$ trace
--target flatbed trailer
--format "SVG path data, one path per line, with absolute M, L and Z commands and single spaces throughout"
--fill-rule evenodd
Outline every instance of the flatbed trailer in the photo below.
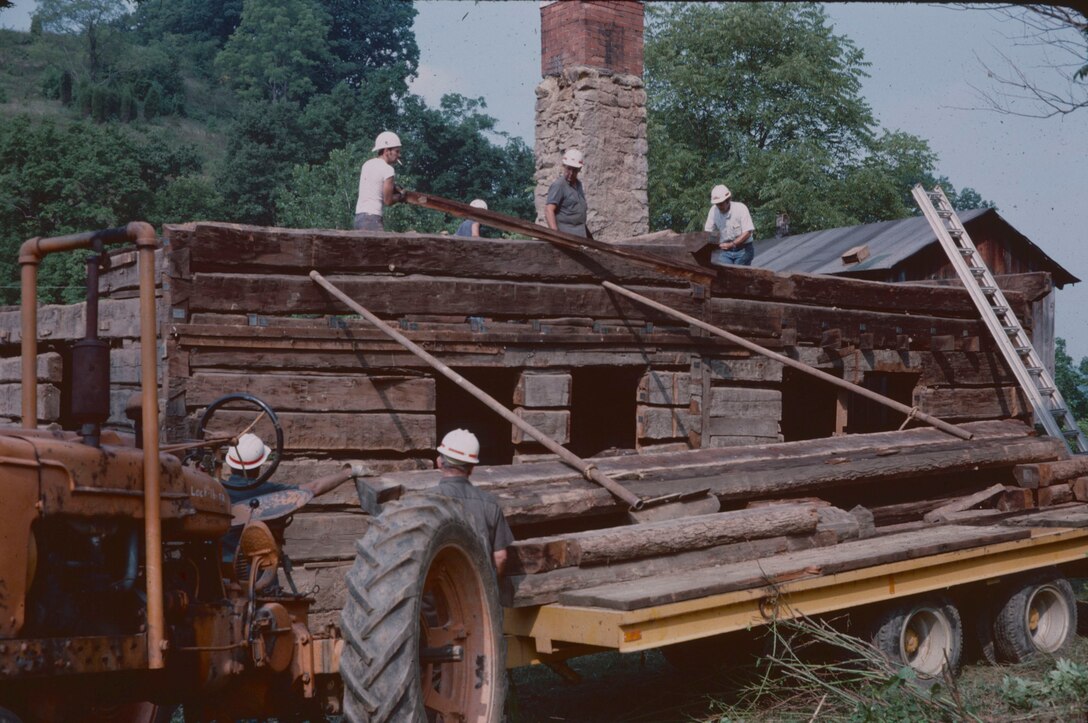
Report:
M 914 532 L 847 542 L 829 548 L 787 554 L 649 581 L 639 580 L 561 596 L 558 603 L 505 610 L 509 668 L 542 663 L 557 663 L 576 656 L 609 650 L 630 653 L 676 645 L 760 626 L 778 620 L 865 610 L 871 613 L 940 598 L 950 599 L 959 611 L 960 631 L 980 629 L 977 616 L 995 616 L 994 602 L 1006 599 L 1025 586 L 1036 586 L 1058 574 L 1069 577 L 1088 574 L 1088 504 L 1008 517 L 1001 525 L 945 527 L 951 545 L 961 530 L 964 537 L 990 533 L 994 541 L 941 552 L 903 549 L 904 559 L 824 573 L 818 565 L 798 566 L 821 555 L 847 559 L 856 551 L 860 560 L 881 540 L 908 543 Z M 1042 624 L 1061 631 L 1047 639 L 1066 642 L 1076 629 L 1076 605 L 1059 605 L 1058 595 L 1050 594 L 1038 602 L 1046 605 Z M 699 595 L 693 577 L 700 577 L 703 589 L 735 587 L 724 593 Z M 685 598 L 658 604 L 639 605 L 640 601 L 671 597 Z M 743 585 L 744 576 L 763 575 L 760 583 Z M 1053 643 L 1040 641 L 1042 649 Z

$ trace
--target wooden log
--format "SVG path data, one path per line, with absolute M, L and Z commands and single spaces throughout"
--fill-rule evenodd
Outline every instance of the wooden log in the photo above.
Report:
M 61 356 L 53 351 L 37 355 L 36 366 L 36 375 L 37 381 L 58 384 L 62 381 L 63 371 L 63 365 Z M 0 384 L 21 383 L 21 358 L 0 359 Z
M 743 464 L 780 463 L 775 469 L 786 469 L 797 461 L 815 464 L 856 455 L 873 455 L 880 458 L 896 456 L 930 445 L 963 445 L 961 441 L 935 429 L 924 427 L 900 431 L 874 433 L 727 449 L 700 449 L 680 454 L 628 455 L 594 460 L 601 471 L 618 480 L 662 480 L 711 476 L 741 470 Z M 478 467 L 473 474 L 474 483 L 491 491 L 534 485 L 561 485 L 581 482 L 581 476 L 565 464 L 556 462 L 516 467 Z M 976 443 L 1025 439 L 1033 430 L 1017 419 L 966 423 L 963 428 L 971 432 Z M 408 489 L 425 489 L 436 484 L 437 476 L 432 472 L 386 474 L 382 479 L 383 484 L 401 485 Z
M 919 387 L 915 389 L 913 404 L 926 413 L 948 420 L 970 420 L 994 418 L 1026 417 L 1032 413 L 1031 407 L 1019 387 L 997 387 L 938 389 Z
M 355 541 L 363 536 L 372 518 L 364 514 L 347 512 L 312 514 L 301 512 L 295 515 L 292 524 L 287 527 L 285 533 L 285 551 L 294 563 L 302 563 L 321 560 L 353 560 L 355 556 Z
M 515 414 L 560 444 L 567 444 L 570 440 L 571 411 L 567 410 L 518 409 L 514 410 Z M 515 445 L 534 441 L 522 429 L 511 425 L 511 440 Z
M 520 607 L 540 605 L 556 602 L 562 593 L 613 583 L 646 578 L 683 571 L 708 569 L 714 566 L 761 558 L 791 551 L 832 545 L 836 542 L 833 535 L 817 533 L 805 536 L 764 538 L 726 544 L 705 549 L 678 553 L 666 556 L 588 568 L 568 567 L 531 575 L 516 574 L 504 579 L 500 587 L 503 605 L 507 607 Z
M 668 406 L 684 406 L 689 404 L 691 397 L 691 374 L 686 372 L 652 370 L 640 378 L 637 390 L 637 399 L 641 404 Z
M 39 422 L 57 422 L 60 417 L 61 393 L 58 387 L 49 383 L 42 383 L 37 385 L 37 414 Z M 0 384 L 0 416 L 11 418 L 21 418 L 21 384 Z
M 432 378 L 397 376 L 324 376 L 285 374 L 246 374 L 205 372 L 201 371 L 193 375 L 186 384 L 186 403 L 190 408 L 206 406 L 216 399 L 226 394 L 240 392 L 252 394 L 266 401 L 277 411 L 338 412 L 384 410 L 402 412 L 433 412 L 435 408 L 435 382 Z
M 1056 483 L 1048 486 L 1037 489 L 1035 493 L 1038 507 L 1048 507 L 1075 501 L 1071 483 Z
M 1084 502 L 1088 502 L 1088 477 L 1082 476 L 1072 480 L 1071 485 L 1074 497 L 1077 501 Z
M 38 338 L 44 341 L 75 341 L 85 336 L 85 302 L 68 305 L 43 305 L 38 308 Z M 115 300 L 101 299 L 99 305 L 99 336 L 104 339 L 139 338 L 139 310 L 138 299 Z M 0 311 L 0 330 L 7 331 L 7 343 L 16 344 L 21 342 L 21 319 L 19 310 Z
M 1013 486 L 1005 486 L 1005 490 L 998 500 L 997 505 L 997 509 L 1007 511 L 1019 511 L 1027 509 L 1031 509 L 1036 506 L 1034 496 L 1031 490 Z
M 286 412 L 278 415 L 284 430 L 285 450 L 293 452 L 310 452 L 318 450 L 341 451 L 384 451 L 403 452 L 434 449 L 436 436 L 434 416 L 429 414 L 373 413 L 366 414 L 344 413 L 306 413 Z M 216 413 L 209 426 L 209 432 L 217 434 L 233 434 L 247 427 L 257 414 L 238 411 L 222 411 Z
M 508 550 L 515 570 L 534 573 L 566 567 L 602 565 L 699 549 L 729 543 L 775 536 L 810 534 L 816 531 L 819 517 L 815 507 L 795 504 L 694 516 L 680 519 L 611 528 L 515 542 Z
M 981 491 L 957 499 L 945 504 L 926 514 L 923 519 L 928 522 L 934 523 L 946 520 L 949 513 L 965 511 L 992 500 L 1005 492 L 1005 486 L 1001 484 L 996 484 Z
M 633 610 L 752 588 L 759 589 L 787 580 L 833 574 L 855 569 L 1025 538 L 1031 531 L 1005 527 L 971 527 L 948 525 L 925 530 L 841 543 L 833 546 L 777 555 L 690 572 L 682 572 L 587 589 L 560 593 L 559 602 L 565 605 L 599 607 L 616 610 Z
M 561 408 L 570 407 L 573 379 L 570 373 L 548 373 L 532 372 L 520 374 L 513 396 L 513 404 L 521 407 L 540 408 Z
M 720 380 L 744 382 L 782 382 L 782 364 L 763 357 L 757 357 L 733 360 L 709 358 L 704 357 L 702 363 L 706 365 L 714 381 Z
M 636 410 L 636 434 L 639 439 L 673 439 L 687 436 L 693 425 L 693 418 L 687 407 L 656 407 L 639 405 Z
M 1032 489 L 1048 486 L 1053 483 L 1069 481 L 1081 476 L 1088 475 L 1088 459 L 1084 455 L 1053 462 L 1027 464 L 1019 465 L 1013 468 L 1013 475 L 1020 486 Z
M 1082 528 L 1088 527 L 1088 505 L 1074 502 L 1031 513 L 1014 516 L 1004 521 L 1005 525 L 1020 527 L 1059 527 Z
M 759 418 L 778 420 L 782 417 L 782 394 L 781 390 L 746 387 L 730 387 L 712 386 L 708 399 L 704 401 L 709 417 L 726 417 Z

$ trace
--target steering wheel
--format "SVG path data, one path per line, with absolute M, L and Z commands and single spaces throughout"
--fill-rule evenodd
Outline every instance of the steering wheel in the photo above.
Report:
M 199 434 L 202 440 L 207 437 L 206 431 L 210 421 L 218 410 L 222 409 L 232 402 L 243 402 L 254 407 L 266 416 L 274 428 L 275 434 L 275 445 L 260 475 L 256 478 L 243 484 L 232 483 L 224 479 L 220 480 L 221 484 L 230 489 L 238 491 L 251 490 L 261 485 L 269 479 L 276 470 L 282 457 L 284 449 L 284 435 L 281 423 L 273 409 L 263 400 L 249 393 L 231 393 L 223 396 L 213 401 L 206 409 L 201 417 L 199 425 Z

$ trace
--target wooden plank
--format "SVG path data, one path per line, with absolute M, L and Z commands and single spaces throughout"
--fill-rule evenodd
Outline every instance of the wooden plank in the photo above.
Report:
M 924 515 L 923 519 L 927 522 L 935 523 L 947 520 L 950 513 L 961 512 L 990 501 L 1004 493 L 1006 487 L 1001 484 L 995 484 L 985 489 L 963 497 L 958 498 L 939 507 Z
M 1053 483 L 1069 481 L 1084 475 L 1088 475 L 1088 457 L 1082 456 L 1078 456 L 1068 459 L 1052 462 L 1019 465 L 1013 468 L 1013 475 L 1020 486 L 1031 489 L 1048 486 Z
M 810 534 L 816 531 L 819 520 L 816 507 L 803 504 L 789 504 L 703 515 L 628 526 L 617 527 L 518 541 L 508 548 L 514 572 L 537 573 L 564 567 L 610 565 L 618 562 L 672 554 L 746 540 L 780 536 Z
M 778 417 L 758 417 L 740 415 L 733 417 L 711 417 L 708 421 L 707 428 L 702 431 L 712 436 L 749 436 L 767 438 L 777 438 L 780 432 L 780 423 Z
M 760 417 L 777 420 L 782 418 L 782 391 L 775 389 L 765 389 L 746 387 L 711 387 L 709 398 L 705 403 L 709 406 L 709 417 Z
M 1071 485 L 1073 491 L 1074 497 L 1077 501 L 1084 502 L 1088 501 L 1088 477 L 1084 476 L 1072 480 Z
M 1082 528 L 1088 527 L 1088 505 L 1077 503 L 1072 503 L 1060 507 L 1012 517 L 1004 521 L 1005 525 L 1021 527 L 1059 527 Z
M 1030 405 L 1018 387 L 997 387 L 938 389 L 919 387 L 914 392 L 913 405 L 927 413 L 949 421 L 976 419 L 1020 417 L 1026 417 L 1032 413 Z
M 62 381 L 63 373 L 63 365 L 61 356 L 53 351 L 37 355 L 36 364 L 36 375 L 37 381 L 58 384 Z M 21 358 L 0 359 L 0 384 L 21 383 Z
M 308 413 L 287 412 L 277 415 L 284 429 L 285 449 L 292 452 L 314 451 L 318 450 L 359 452 L 366 451 L 386 451 L 403 452 L 434 449 L 436 436 L 435 419 L 429 414 L 387 413 Z M 245 428 L 257 415 L 247 412 L 224 411 L 216 413 L 209 427 L 209 433 L 235 433 Z
M 826 575 L 985 545 L 1022 539 L 1030 535 L 1030 531 L 999 527 L 950 526 L 842 543 L 830 547 L 783 554 L 691 572 L 686 572 L 562 593 L 558 601 L 565 605 L 598 607 L 617 610 L 631 610 L 661 605 L 744 589 L 761 588 L 782 580 Z
M 350 375 L 323 376 L 282 373 L 256 374 L 220 373 L 199 371 L 191 377 L 186 386 L 186 403 L 190 408 L 205 406 L 225 394 L 239 392 L 252 394 L 266 401 L 277 411 L 333 411 L 337 412 L 386 410 L 404 412 L 433 412 L 435 408 L 435 382 L 432 378 L 401 376 L 366 376 Z
M 516 406 L 539 408 L 570 407 L 573 380 L 570 373 L 546 373 L 532 372 L 521 374 L 514 391 L 513 402 Z
M 568 567 L 531 575 L 515 575 L 505 578 L 500 588 L 504 607 L 519 607 L 541 605 L 556 602 L 561 594 L 611 583 L 650 578 L 660 575 L 688 571 L 704 570 L 715 566 L 762 558 L 791 551 L 835 544 L 834 536 L 815 534 L 806 536 L 754 539 L 660 557 L 591 568 Z

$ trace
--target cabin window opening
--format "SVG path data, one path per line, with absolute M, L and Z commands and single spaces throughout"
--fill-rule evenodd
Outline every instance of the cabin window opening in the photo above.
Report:
M 590 457 L 610 449 L 636 450 L 636 426 L 638 382 L 645 372 L 645 368 L 587 367 L 572 370 L 571 422 L 571 440 L 567 449 L 582 457 Z
M 898 430 L 903 423 L 906 415 L 883 404 L 863 397 L 857 394 L 850 393 L 847 405 L 847 422 L 845 430 L 847 434 L 871 433 Z M 889 372 L 866 372 L 863 377 L 861 386 L 883 396 L 899 402 L 909 407 L 913 405 L 913 394 L 920 377 L 919 373 Z
M 473 396 L 442 375 L 436 377 L 436 445 L 447 432 L 457 428 L 467 429 L 476 435 L 481 444 L 480 463 L 486 465 L 507 465 L 512 463 L 514 454 L 510 423 Z M 514 369 L 492 368 L 457 368 L 456 372 L 508 408 L 512 407 L 514 390 L 519 372 Z
M 836 432 L 836 423 L 840 415 L 837 409 L 839 388 L 831 384 L 814 379 L 810 374 L 785 366 L 782 373 L 782 410 L 781 429 L 783 441 L 787 442 L 832 437 Z M 829 370 L 833 375 L 835 370 Z

